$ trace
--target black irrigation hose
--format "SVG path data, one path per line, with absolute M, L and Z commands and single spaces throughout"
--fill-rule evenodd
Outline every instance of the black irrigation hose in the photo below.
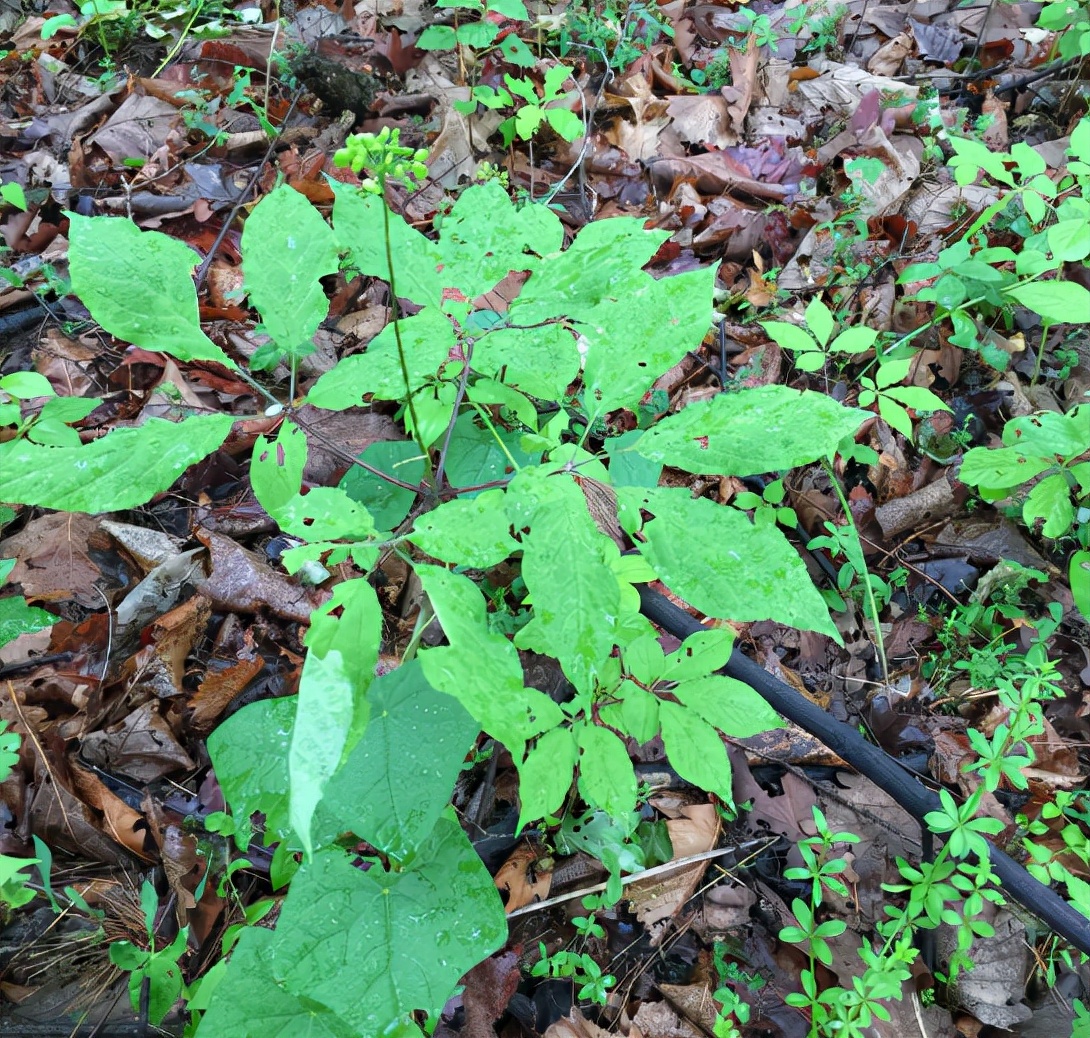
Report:
M 836 720 L 792 688 L 775 678 L 743 654 L 736 646 L 721 673 L 741 681 L 755 690 L 780 714 L 817 738 L 842 759 L 886 792 L 905 810 L 922 822 L 925 815 L 940 808 L 939 797 L 880 748 L 868 742 L 852 727 Z M 1083 953 L 1090 955 L 1090 922 L 1048 886 L 1035 879 L 1005 852 L 989 843 L 989 856 L 992 868 L 1007 895 L 1037 917 Z M 664 596 L 644 585 L 638 585 L 642 614 L 665 631 L 681 639 L 705 628 Z

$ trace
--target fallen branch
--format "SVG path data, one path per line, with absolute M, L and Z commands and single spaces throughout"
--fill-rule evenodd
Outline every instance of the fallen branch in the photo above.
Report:
M 902 807 L 922 823 L 925 815 L 941 808 L 938 796 L 919 782 L 918 778 L 878 747 L 868 742 L 852 727 L 836 720 L 789 686 L 775 678 L 741 652 L 737 645 L 721 673 L 741 681 L 755 690 L 779 713 L 818 739 L 841 758 L 887 793 Z M 1065 901 L 1056 891 L 1035 879 L 1019 864 L 1002 850 L 989 842 L 989 860 L 1004 892 L 1083 953 L 1090 954 L 1090 921 Z M 665 631 L 681 639 L 705 628 L 664 596 L 640 584 L 641 613 Z

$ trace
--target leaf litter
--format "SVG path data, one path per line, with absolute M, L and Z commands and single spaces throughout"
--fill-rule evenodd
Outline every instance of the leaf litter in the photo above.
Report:
M 134 73 L 111 88 L 88 74 L 102 54 L 95 36 L 67 26 L 45 40 L 37 14 L 10 25 L 12 49 L 3 60 L 3 182 L 20 186 L 29 205 L 3 209 L 11 286 L 0 293 L 0 321 L 11 319 L 1 372 L 38 371 L 60 396 L 99 401 L 76 425 L 82 443 L 153 417 L 252 415 L 258 398 L 231 358 L 253 356 L 267 340 L 239 296 L 242 242 L 232 217 L 283 180 L 317 205 L 333 201 L 326 177 L 353 182 L 330 158 L 349 130 L 400 126 L 404 139 L 429 148 L 429 182 L 390 200 L 423 228 L 483 157 L 506 167 L 513 188 L 555 203 L 567 229 L 631 213 L 671 235 L 652 263 L 657 277 L 717 264 L 717 295 L 801 326 L 803 310 L 822 294 L 874 330 L 906 334 L 928 320 L 927 305 L 898 292 L 893 272 L 935 258 L 947 235 L 997 199 L 989 185 L 920 174 L 937 140 L 985 115 L 983 140 L 993 152 L 1028 146 L 1058 175 L 1084 81 L 1051 59 L 1055 36 L 1034 26 L 1039 5 L 695 4 L 657 7 L 663 29 L 630 53 L 585 46 L 568 54 L 579 88 L 567 101 L 593 133 L 496 151 L 497 111 L 466 117 L 453 106 L 469 97 L 460 58 L 413 46 L 438 13 L 428 5 L 295 5 L 282 27 L 227 20 L 215 38 L 170 30 L 178 48 L 156 47 L 157 13 L 110 55 Z M 248 702 L 297 691 L 306 622 L 328 594 L 283 574 L 276 562 L 292 545 L 254 502 L 244 461 L 255 438 L 276 422 L 239 421 L 226 445 L 195 466 L 180 452 L 173 490 L 133 512 L 121 458 L 103 458 L 103 519 L 72 511 L 73 493 L 59 488 L 45 513 L 19 509 L 6 519 L 0 557 L 18 560 L 7 587 L 55 619 L 0 646 L 0 718 L 24 738 L 18 765 L 0 788 L 0 853 L 33 857 L 37 841 L 68 856 L 62 872 L 115 937 L 144 942 L 139 870 L 158 869 L 174 910 L 155 921 L 159 943 L 190 925 L 189 978 L 212 966 L 223 928 L 242 908 L 199 880 L 196 828 L 223 804 L 204 741 L 219 721 Z M 870 618 L 841 596 L 843 643 L 762 620 L 738 628 L 768 668 L 839 717 L 869 726 L 882 746 L 970 793 L 968 729 L 990 733 L 1006 716 L 988 695 L 987 659 L 967 653 L 960 669 L 934 620 L 936 603 L 988 606 L 984 587 L 1005 558 L 1033 571 L 1035 601 L 1061 604 L 1051 647 L 1066 698 L 1050 703 L 1025 799 L 992 799 L 984 808 L 1014 833 L 1015 813 L 1084 784 L 1090 656 L 1065 575 L 1040 540 L 989 510 L 971 517 L 954 466 L 967 444 L 994 443 L 1003 416 L 1069 409 L 1090 384 L 1087 338 L 1049 327 L 1047 350 L 1023 310 L 1016 329 L 982 328 L 979 352 L 936 327 L 924 336 L 917 365 L 884 388 L 895 402 L 927 389 L 950 411 L 885 408 L 861 434 L 879 461 L 849 476 L 867 566 L 889 583 L 880 636 L 898 681 L 885 683 Z M 792 734 L 774 744 L 755 736 L 730 747 L 735 800 L 751 807 L 722 831 L 707 796 L 670 769 L 661 740 L 630 748 L 655 784 L 645 822 L 668 830 L 661 858 L 683 866 L 628 890 L 589 951 L 621 980 L 604 1007 L 574 1004 L 571 983 L 526 980 L 540 940 L 552 951 L 570 944 L 577 898 L 512 918 L 508 946 L 473 969 L 439 1018 L 437 1035 L 663 1036 L 713 1033 L 717 948 L 751 979 L 741 990 L 755 1034 L 806 1035 L 807 1022 L 782 999 L 798 987 L 801 953 L 776 938 L 797 892 L 785 878 L 819 804 L 830 827 L 862 837 L 845 853 L 850 894 L 822 906 L 852 928 L 835 942 L 830 971 L 847 988 L 860 967 L 853 938 L 880 918 L 896 856 L 919 859 L 919 828 L 888 798 Z M 589 854 L 557 855 L 514 831 L 519 793 L 510 755 L 497 745 L 490 760 L 464 772 L 453 797 L 471 839 L 508 896 L 508 912 L 600 885 L 604 873 Z M 722 401 L 729 386 L 822 386 L 839 402 L 852 390 L 846 381 L 806 375 L 826 344 L 764 334 L 732 308 L 703 344 L 655 383 L 659 414 Z M 111 993 L 119 975 L 101 955 L 92 981 L 77 985 L 40 967 L 64 958 L 94 927 L 72 920 L 48 955 L 48 918 L 15 915 L 0 938 L 0 1018 L 14 1035 L 85 1008 L 108 1029 L 127 1019 Z M 929 1006 L 907 997 L 873 1034 L 951 1034 L 1015 1028 L 1027 1018 L 1028 938 L 1020 919 L 996 909 L 997 934 L 973 946 L 975 966 Z M 150 323 L 124 249 L 82 258 L 68 236 L 80 219 L 110 213 L 167 232 L 198 270 L 200 335 Z M 332 271 L 314 353 L 302 364 L 300 391 L 374 335 L 390 316 L 381 286 Z M 359 454 L 404 438 L 390 414 L 315 411 L 306 481 L 313 488 L 336 486 Z M 134 299 L 128 327 L 87 329 L 85 301 L 65 293 L 61 277 L 78 263 L 94 264 L 100 292 Z M 812 467 L 792 472 L 784 499 L 813 536 L 842 512 L 827 475 Z M 390 647 L 404 647 L 420 604 L 408 569 L 380 590 Z M 661 481 L 723 504 L 768 485 L 667 469 Z M 938 711 L 931 662 L 952 666 L 946 693 L 970 693 L 959 714 Z M 245 892 L 253 900 L 269 888 L 269 857 L 253 844 Z M 757 837 L 766 849 L 726 867 L 700 855 Z M 301 47 L 290 69 L 269 77 L 280 31 Z M 500 86 L 507 66 L 497 50 L 479 68 L 481 86 Z M 810 550 L 806 565 L 839 587 L 828 554 Z M 560 24 L 569 5 L 541 7 L 535 32 Z M 1013 648 L 1028 651 L 1032 629 L 1011 611 Z M 280 131 L 271 149 L 262 119 Z

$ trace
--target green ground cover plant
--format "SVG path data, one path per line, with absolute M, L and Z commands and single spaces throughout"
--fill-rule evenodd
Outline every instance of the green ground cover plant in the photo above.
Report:
M 720 733 L 743 736 L 780 724 L 777 717 L 749 687 L 713 673 L 731 652 L 728 632 L 710 629 L 666 655 L 639 610 L 634 584 L 657 576 L 710 615 L 740 619 L 771 617 L 836 636 L 820 596 L 779 527 L 657 485 L 661 466 L 738 475 L 788 469 L 830 455 L 865 415 L 818 394 L 768 386 L 698 404 L 619 444 L 592 445 L 589 432 L 608 411 L 637 406 L 654 378 L 702 338 L 710 315 L 711 271 L 657 280 L 640 269 L 666 236 L 627 218 L 591 224 L 564 250 L 559 220 L 543 206 L 516 209 L 494 181 L 462 192 L 433 242 L 390 213 L 379 193 L 336 185 L 332 225 L 291 188 L 273 190 L 250 214 L 241 243 L 246 285 L 271 341 L 266 358 L 298 363 L 328 306 L 319 280 L 339 267 L 383 278 L 419 310 L 391 322 L 363 354 L 343 360 L 312 387 L 310 402 L 334 410 L 380 399 L 400 401 L 424 468 L 419 509 L 409 496 L 372 514 L 359 485 L 300 489 L 307 441 L 288 413 L 275 439 L 255 445 L 250 480 L 260 503 L 299 544 L 282 557 L 288 570 L 349 559 L 366 575 L 389 550 L 411 559 L 437 618 L 448 644 L 409 652 L 398 670 L 375 679 L 382 615 L 366 576 L 343 582 L 312 618 L 298 698 L 258 703 L 239 712 L 213 734 L 208 747 L 245 849 L 252 812 L 265 816 L 264 840 L 280 843 L 280 876 L 293 873 L 276 929 L 244 929 L 217 987 L 203 991 L 201 1034 L 266 1032 L 270 1011 L 290 1030 L 308 1020 L 335 1034 L 418 1034 L 412 1013 L 437 1014 L 461 974 L 501 944 L 507 931 L 497 890 L 446 804 L 466 753 L 481 728 L 510 750 L 520 772 L 523 826 L 560 809 L 573 782 L 588 807 L 621 818 L 635 806 L 637 785 L 622 737 L 662 737 L 678 772 L 730 802 L 730 770 Z M 105 329 L 121 338 L 179 357 L 234 363 L 200 330 L 192 282 L 193 254 L 178 242 L 120 220 L 72 216 L 71 269 L 76 289 Z M 74 510 L 126 508 L 146 500 L 225 439 L 231 418 L 196 414 L 176 423 L 153 420 L 82 446 L 44 446 L 24 431 L 0 448 L 11 500 Z M 529 619 L 512 641 L 490 628 L 483 594 L 467 573 L 519 558 Z M 575 697 L 562 705 L 524 685 L 517 647 L 554 655 L 575 687 Z M 414 157 L 389 138 L 374 152 L 355 142 L 380 192 L 390 176 L 411 176 Z M 533 273 L 505 314 L 473 305 L 512 268 Z M 129 257 L 137 299 L 119 305 L 98 261 L 107 253 Z M 719 555 L 698 565 L 681 546 L 694 523 L 710 530 Z M 624 555 L 603 528 L 642 532 L 638 556 Z M 396 766 L 422 776 L 409 790 L 390 786 L 384 779 Z M 347 849 L 359 838 L 374 850 L 361 869 Z M 653 337 L 633 348 L 630 329 L 639 314 Z M 159 457 L 153 470 L 131 460 Z M 615 893 L 624 856 L 615 855 Z
M 278 846 L 271 874 L 285 893 L 274 930 L 256 919 L 230 935 L 231 958 L 189 992 L 197 1036 L 277 1034 L 419 1036 L 467 970 L 502 944 L 508 931 L 497 890 L 448 804 L 455 779 L 481 731 L 509 751 L 520 776 L 520 829 L 557 814 L 576 792 L 591 816 L 615 832 L 595 845 L 611 870 L 607 901 L 620 895 L 620 874 L 642 865 L 634 809 L 639 791 L 624 740 L 660 738 L 677 773 L 731 805 L 731 771 L 721 735 L 745 737 L 781 723 L 750 687 L 715 673 L 732 651 L 729 632 L 713 626 L 667 654 L 640 611 L 636 585 L 656 578 L 711 618 L 774 621 L 839 638 L 823 600 L 779 525 L 793 525 L 778 491 L 739 504 L 766 509 L 764 519 L 658 484 L 663 467 L 719 476 L 760 476 L 854 452 L 853 433 L 871 414 L 818 393 L 771 386 L 723 393 L 618 436 L 603 421 L 621 408 L 639 415 L 655 377 L 701 343 L 711 316 L 712 270 L 655 279 L 643 268 L 669 234 L 624 217 L 588 224 L 565 249 L 561 221 L 544 206 L 515 207 L 496 180 L 464 189 L 430 239 L 386 207 L 386 186 L 419 178 L 424 157 L 391 135 L 351 138 L 337 160 L 366 176 L 360 189 L 336 183 L 330 221 L 292 188 L 276 187 L 249 213 L 241 243 L 244 283 L 269 340 L 242 375 L 259 386 L 258 372 L 285 362 L 294 375 L 285 401 L 263 388 L 281 427 L 253 447 L 249 478 L 258 503 L 297 544 L 281 557 L 289 574 L 349 562 L 357 569 L 311 617 L 298 696 L 245 706 L 211 735 L 208 749 L 232 814 L 223 827 L 245 854 L 255 813 L 263 815 L 261 840 Z M 933 862 L 900 865 L 902 884 L 852 989 L 819 987 L 818 976 L 845 924 L 820 917 L 822 890 L 843 891 L 837 847 L 853 837 L 818 825 L 802 856 L 812 896 L 795 900 L 784 940 L 803 946 L 809 963 L 791 1003 L 809 1011 L 813 1034 L 862 1034 L 909 978 L 915 930 L 951 925 L 959 936 L 952 972 L 968 967 L 972 940 L 987 933 L 983 903 L 998 900 L 987 865 L 971 861 L 998 823 L 977 814 L 983 792 L 1018 782 L 1041 724 L 1041 702 L 1056 693 L 1045 622 L 1016 679 L 995 682 L 1009 720 L 972 743 L 981 787 L 959 804 L 948 792 L 927 823 L 947 841 Z M 93 513 L 140 506 L 226 440 L 232 417 L 191 413 L 174 423 L 155 419 L 84 444 L 70 427 L 99 401 L 69 405 L 26 378 L 8 383 L 0 419 L 14 434 L 0 448 L 9 501 Z M 975 323 L 1023 304 L 1053 323 L 1083 297 L 1052 275 L 1083 248 L 1075 224 L 1088 177 L 1076 162 L 1063 202 L 1027 156 L 1013 149 L 1003 164 L 981 166 L 1012 189 L 970 236 L 1001 215 L 1026 231 L 1026 260 L 980 243 L 909 271 L 940 318 Z M 200 327 L 190 248 L 123 219 L 69 217 L 72 286 L 105 331 L 147 350 L 239 367 Z M 303 488 L 308 443 L 293 408 L 295 373 L 329 307 L 322 279 L 343 269 L 387 282 L 394 316 L 363 353 L 343 359 L 311 388 L 307 402 L 330 411 L 393 401 L 412 440 L 382 446 L 336 486 Z M 1027 522 L 1045 519 L 1045 536 L 1077 535 L 1086 487 L 1077 434 L 1046 419 L 1013 428 L 1016 457 L 987 450 L 967 461 L 985 495 L 1006 495 L 1040 476 L 1022 511 Z M 810 371 L 879 350 L 861 402 L 912 437 L 911 410 L 941 410 L 942 401 L 894 389 L 907 372 L 904 340 L 885 350 L 868 329 L 837 330 L 830 310 L 812 303 L 801 326 L 782 321 L 764 325 Z M 427 598 L 401 666 L 376 678 L 383 617 L 370 577 L 393 552 L 411 564 Z M 149 949 L 118 948 L 114 961 L 159 991 L 155 1015 L 178 995 L 184 942 L 156 950 L 149 921 Z M 562 703 L 524 685 L 519 648 L 557 659 L 574 692 Z M 600 966 L 580 950 L 549 957 L 538 972 L 578 978 L 587 998 L 601 1001 L 609 986 Z M 521 576 L 503 602 L 514 638 L 498 627 L 482 573 L 514 560 Z M 854 526 L 838 541 L 864 587 L 877 629 L 878 606 Z M 486 294 L 514 270 L 529 276 L 505 310 L 485 305 Z M 1056 798 L 1077 853 L 1084 803 Z M 1078 897 L 1080 879 L 1042 859 L 1036 865 Z M 19 403 L 33 395 L 51 397 L 35 421 L 24 421 Z M 745 1020 L 724 993 L 723 1033 Z M 1086 160 L 1090 122 L 1072 138 L 1072 151 Z M 688 544 L 694 527 L 706 532 L 706 551 L 697 559 Z M 421 635 L 437 619 L 446 644 L 425 646 Z M 388 781 L 395 769 L 420 776 L 409 788 Z M 115 283 L 127 274 L 128 295 L 120 302 Z

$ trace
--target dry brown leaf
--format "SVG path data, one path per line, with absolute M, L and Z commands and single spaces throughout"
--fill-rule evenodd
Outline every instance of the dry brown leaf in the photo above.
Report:
M 648 927 L 676 915 L 693 895 L 708 865 L 705 860 L 684 868 L 680 867 L 654 879 L 631 884 L 626 888 L 625 895 L 638 919 Z M 682 817 L 665 821 L 672 841 L 673 861 L 711 850 L 716 844 L 719 832 L 719 819 L 712 804 L 692 804 L 681 808 Z
M 211 558 L 211 575 L 200 585 L 200 589 L 217 607 L 252 614 L 266 608 L 278 616 L 301 623 L 308 623 L 312 612 L 328 597 L 328 593 L 305 587 L 288 577 L 271 569 L 267 562 L 223 535 L 200 529 L 194 535 L 209 549 Z
M 538 848 L 525 841 L 514 850 L 495 875 L 494 882 L 501 894 L 506 893 L 505 912 L 511 912 L 526 905 L 545 900 L 549 895 L 552 879 L 552 859 L 542 859 Z

